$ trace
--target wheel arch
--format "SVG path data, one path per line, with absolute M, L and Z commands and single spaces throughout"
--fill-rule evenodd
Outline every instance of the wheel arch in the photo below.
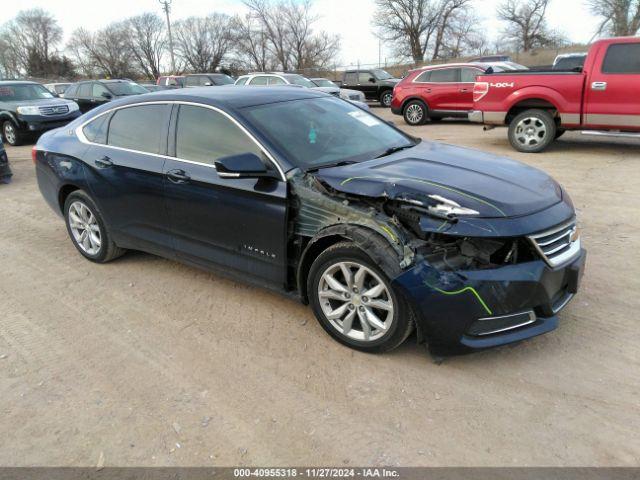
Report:
M 64 207 L 66 200 L 70 194 L 77 190 L 81 190 L 81 187 L 75 184 L 67 183 L 62 185 L 59 189 L 58 194 L 58 205 L 61 213 L 64 215 Z
M 509 125 L 516 116 L 523 111 L 531 109 L 537 109 L 546 110 L 550 112 L 558 124 L 560 121 L 560 112 L 561 110 L 560 103 L 556 97 L 556 92 L 549 90 L 549 92 L 543 91 L 528 92 L 518 91 L 519 95 L 511 98 L 512 102 L 505 117 L 505 124 Z
M 409 102 L 414 101 L 412 100 L 417 100 L 424 104 L 428 114 L 429 109 L 429 105 L 428 104 L 424 99 L 419 96 L 415 95 L 412 95 L 403 100 L 403 102 L 401 106 L 401 111 L 404 115 L 404 111 Z

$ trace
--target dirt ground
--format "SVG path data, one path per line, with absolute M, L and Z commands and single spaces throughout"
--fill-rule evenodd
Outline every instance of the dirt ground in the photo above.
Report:
M 14 183 L 0 186 L 0 432 L 0 465 L 148 466 L 169 465 L 264 465 L 565 466 L 639 466 L 640 454 L 640 141 L 595 140 L 570 132 L 542 155 L 521 155 L 510 149 L 503 129 L 486 132 L 476 125 L 445 122 L 407 129 L 415 135 L 510 156 L 548 171 L 568 189 L 576 206 L 589 258 L 581 292 L 561 315 L 560 329 L 515 346 L 446 359 L 440 366 L 413 340 L 390 354 L 376 356 L 355 352 L 329 339 L 306 307 L 280 295 L 146 254 L 134 253 L 107 265 L 95 265 L 83 259 L 72 246 L 62 221 L 47 207 L 37 188 L 29 147 L 7 148 L 14 172 Z M 402 118 L 382 113 L 404 126 Z

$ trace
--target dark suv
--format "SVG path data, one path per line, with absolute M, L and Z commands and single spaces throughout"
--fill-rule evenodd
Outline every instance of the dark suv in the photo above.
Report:
M 227 75 L 222 73 L 204 73 L 200 74 L 189 74 L 184 77 L 184 87 L 214 86 L 230 85 L 234 84 L 234 79 Z
M 37 133 L 63 126 L 80 115 L 77 104 L 71 100 L 57 98 L 43 86 L 35 82 L 21 81 L 0 81 L 0 122 L 2 126 L 2 133 L 6 142 L 13 146 L 22 144 L 28 137 L 33 136 Z
M 363 92 L 367 100 L 378 100 L 382 106 L 387 108 L 391 106 L 393 88 L 401 80 L 394 77 L 383 69 L 368 69 L 366 70 L 348 70 L 344 72 L 342 87 Z
M 118 98 L 122 98 L 127 96 L 148 93 L 149 91 L 135 82 L 128 80 L 115 79 L 111 80 L 95 80 L 79 82 L 70 86 L 65 92 L 65 98 L 73 100 L 78 104 L 81 112 L 84 113 L 98 106 Z

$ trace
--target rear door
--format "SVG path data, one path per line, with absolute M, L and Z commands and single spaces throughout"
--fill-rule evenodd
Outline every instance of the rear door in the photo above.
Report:
M 165 165 L 165 202 L 175 240 L 177 255 L 185 260 L 206 266 L 217 265 L 283 285 L 286 279 L 286 246 L 287 184 L 280 179 L 220 178 L 213 163 L 220 157 L 251 152 L 261 156 L 268 168 L 275 169 L 261 148 L 229 115 L 207 106 L 182 105 L 174 107 L 172 127 L 175 132 L 175 144 L 170 147 L 176 159 L 168 159 Z
M 427 102 L 430 111 L 443 113 L 461 110 L 459 97 L 461 85 L 459 81 L 460 72 L 460 68 L 439 68 L 430 71 L 428 82 L 422 85 L 423 95 Z
M 126 107 L 98 117 L 83 128 L 83 133 L 91 145 L 87 155 L 89 167 L 87 174 L 90 178 L 88 183 L 115 236 L 122 246 L 160 253 L 172 250 L 172 238 L 168 231 L 169 225 L 163 202 L 163 170 L 165 159 L 169 114 L 171 106 L 164 104 L 146 104 Z
M 364 92 L 366 97 L 370 99 L 376 99 L 378 96 L 378 82 L 374 75 L 369 71 L 360 71 L 358 74 L 358 86 L 360 91 Z
M 625 42 L 613 43 L 599 50 L 593 64 L 592 70 L 585 86 L 585 103 L 584 107 L 585 117 L 584 123 L 592 128 L 631 130 L 640 130 L 640 96 L 637 92 L 640 88 L 640 41 L 633 43 Z

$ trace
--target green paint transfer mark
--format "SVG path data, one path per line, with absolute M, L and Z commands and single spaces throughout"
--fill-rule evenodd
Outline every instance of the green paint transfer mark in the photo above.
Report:
M 444 190 L 453 192 L 465 197 L 469 198 L 494 209 L 499 212 L 502 216 L 507 217 L 506 213 L 496 206 L 482 199 L 456 189 L 437 183 L 415 178 L 402 178 L 402 180 L 407 180 L 422 183 L 440 188 Z M 354 180 L 361 179 L 390 180 L 389 178 L 365 176 L 357 177 L 351 177 L 344 180 L 339 185 L 344 185 Z
M 436 231 L 440 232 L 445 226 L 446 224 L 447 226 L 448 222 L 447 220 L 444 220 L 441 225 L 440 225 Z
M 446 291 L 432 285 L 425 281 L 424 284 L 429 287 L 441 294 L 446 295 L 457 295 L 469 291 L 473 294 L 484 309 L 490 316 L 494 313 L 492 311 L 474 288 L 469 286 L 456 291 Z

